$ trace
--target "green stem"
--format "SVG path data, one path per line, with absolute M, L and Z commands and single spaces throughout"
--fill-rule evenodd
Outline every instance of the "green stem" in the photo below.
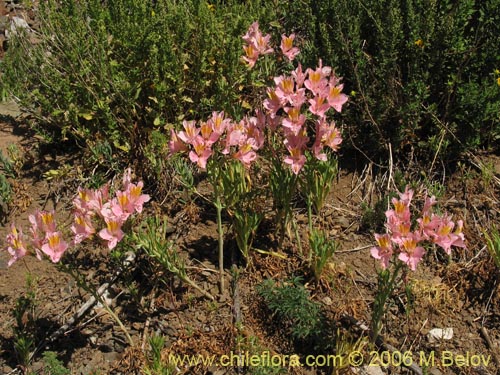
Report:
M 395 286 L 395 282 L 403 263 L 398 261 L 396 264 L 392 273 L 387 280 L 383 272 L 391 272 L 387 270 L 384 270 L 379 276 L 379 289 L 377 294 L 375 298 L 372 317 L 372 321 L 371 338 L 373 343 L 376 343 L 383 325 L 382 324 L 382 318 L 386 311 L 385 307 L 387 300 L 392 294 L 394 290 Z
M 308 223 L 309 233 L 309 237 L 312 233 L 313 228 L 312 221 L 312 200 L 309 196 L 307 199 Z M 313 249 L 311 248 L 309 252 L 308 261 L 310 264 L 312 261 L 312 257 Z
M 220 283 L 220 291 L 222 295 L 224 288 L 224 274 L 223 255 L 224 249 L 223 251 L 223 246 L 224 238 L 222 224 L 222 206 L 220 198 L 216 188 L 216 201 L 215 206 L 216 204 L 217 217 L 218 239 L 218 249 L 219 261 Z

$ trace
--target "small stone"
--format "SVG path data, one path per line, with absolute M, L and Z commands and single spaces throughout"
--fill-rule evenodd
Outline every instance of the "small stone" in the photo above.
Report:
M 434 367 L 430 369 L 429 374 L 434 375 L 443 375 L 443 374 L 439 369 Z
M 105 361 L 109 363 L 113 363 L 120 359 L 120 354 L 116 352 L 112 351 L 114 352 L 108 352 L 103 354 Z
M 333 303 L 332 299 L 328 296 L 327 296 L 323 298 L 322 301 L 326 306 L 331 306 Z
M 351 367 L 351 370 L 355 373 L 356 373 L 360 375 L 385 375 L 385 373 L 380 366 L 371 366 L 363 365 L 365 366 L 355 367 Z
M 429 343 L 434 343 L 438 341 L 445 340 L 449 340 L 453 338 L 453 328 L 446 328 L 442 329 L 438 328 L 435 328 L 430 330 L 427 336 Z

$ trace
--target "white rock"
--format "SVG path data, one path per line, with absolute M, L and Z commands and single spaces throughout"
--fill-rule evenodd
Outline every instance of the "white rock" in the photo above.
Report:
M 31 30 L 29 26 L 29 25 L 25 19 L 20 17 L 15 16 L 11 18 L 11 21 L 9 29 L 5 30 L 5 35 L 6 39 L 8 39 L 17 34 L 18 30 L 25 29 L 29 31 Z
M 428 340 L 430 343 L 434 343 L 438 341 L 445 340 L 449 340 L 453 338 L 453 328 L 443 328 L 445 329 L 437 328 L 433 328 L 435 329 L 431 329 L 427 335 Z
M 385 373 L 380 366 L 372 366 L 362 365 L 364 366 L 356 367 L 351 367 L 351 369 L 355 374 L 364 375 L 385 375 Z

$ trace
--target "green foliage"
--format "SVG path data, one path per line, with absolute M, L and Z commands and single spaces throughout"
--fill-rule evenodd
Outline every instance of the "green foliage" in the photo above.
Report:
M 0 218 L 6 217 L 8 213 L 9 209 L 9 203 L 11 202 L 12 196 L 12 189 L 10 184 L 7 179 L 3 173 L 0 173 Z
M 327 234 L 323 231 L 315 229 L 312 229 L 309 235 L 309 241 L 311 249 L 311 264 L 314 275 L 316 280 L 319 281 L 321 278 L 324 268 L 328 263 L 332 257 L 337 247 L 336 242 L 327 238 Z
M 41 3 L 37 13 L 40 23 L 36 43 L 31 43 L 31 35 L 21 33 L 10 41 L 9 48 L 2 65 L 4 86 L 20 100 L 23 107 L 38 118 L 40 129 L 57 139 L 74 138 L 80 141 L 92 141 L 98 155 L 102 148 L 106 160 L 120 160 L 125 156 L 140 157 L 152 131 L 176 124 L 185 117 L 205 117 L 215 109 L 233 113 L 241 101 L 240 84 L 248 78 L 247 68 L 240 62 L 243 35 L 252 20 L 260 20 L 263 25 L 275 19 L 276 9 L 273 4 L 259 0 L 250 2 L 190 0 L 181 2 L 173 0 L 120 0 L 104 3 L 99 0 L 49 0 Z
M 305 66 L 314 65 L 320 56 L 324 64 L 334 66 L 344 77 L 345 91 L 350 94 L 350 101 L 343 114 L 350 125 L 346 129 L 356 148 L 373 158 L 386 158 L 389 142 L 398 157 L 418 157 L 420 161 L 431 161 L 436 153 L 450 157 L 471 148 L 484 147 L 498 147 L 500 127 L 500 86 L 498 82 L 500 59 L 498 48 L 500 40 L 500 0 L 466 0 L 462 1 L 444 0 L 391 0 L 383 2 L 375 0 L 360 1 L 338 0 L 323 2 L 303 0 L 299 7 L 293 2 L 285 2 L 283 9 L 285 27 L 296 32 L 309 43 L 304 45 L 300 58 Z
M 271 279 L 264 280 L 258 287 L 257 290 L 269 309 L 280 319 L 282 323 L 289 327 L 292 338 L 296 340 L 301 340 L 321 337 L 323 325 L 323 319 L 319 303 L 310 300 L 309 293 L 301 283 L 301 278 L 297 278 L 278 286 L 275 281 Z
M 300 184 L 300 191 L 305 195 L 307 203 L 311 205 L 317 215 L 319 214 L 325 203 L 327 197 L 332 187 L 334 180 L 337 176 L 338 172 L 338 164 L 337 159 L 331 157 L 326 161 L 319 160 L 309 154 L 304 168 L 303 179 Z
M 263 353 L 270 352 L 260 341 L 258 337 L 254 336 L 249 336 L 237 334 L 236 339 L 236 345 L 238 352 L 249 353 L 249 356 L 255 355 L 258 356 L 262 356 Z M 265 363 L 261 363 L 257 366 L 248 366 L 245 373 L 251 375 L 269 375 L 286 374 L 287 372 L 286 368 L 278 365 L 274 365 L 271 363 L 266 363 L 263 361 Z
M 175 373 L 175 369 L 163 363 L 161 353 L 165 346 L 165 339 L 161 336 L 156 335 L 149 338 L 150 349 L 148 358 L 146 366 L 142 370 L 145 375 L 170 375 Z
M 26 277 L 26 292 L 17 298 L 15 307 L 12 313 L 15 320 L 15 325 L 13 326 L 14 340 L 14 347 L 18 361 L 20 365 L 26 367 L 29 365 L 31 358 L 31 353 L 34 351 L 36 342 L 36 326 L 35 322 L 36 318 L 36 282 L 29 273 Z
M 45 365 L 43 374 L 48 375 L 70 375 L 71 371 L 65 367 L 61 361 L 57 358 L 57 354 L 51 351 L 47 351 L 43 353 L 43 361 Z
M 497 267 L 500 271 L 500 233 L 498 229 L 499 228 L 491 227 L 489 233 L 485 230 L 483 233 L 485 237 L 486 241 L 487 248 Z
M 196 289 L 209 299 L 214 299 L 212 295 L 202 289 L 193 281 L 188 276 L 186 270 L 185 261 L 179 255 L 179 253 L 173 243 L 166 238 L 169 231 L 168 223 L 165 217 L 161 218 L 158 216 L 150 216 L 144 221 L 141 229 L 137 232 L 133 233 L 132 239 L 137 249 L 143 251 L 150 261 L 156 271 L 155 278 L 158 278 L 158 274 L 164 277 L 165 270 L 176 276 L 185 283 Z

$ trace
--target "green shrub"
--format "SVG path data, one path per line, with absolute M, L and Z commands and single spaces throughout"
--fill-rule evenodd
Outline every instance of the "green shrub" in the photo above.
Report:
M 500 86 L 498 82 L 500 63 L 498 48 L 500 40 L 500 0 L 470 0 L 458 1 L 414 0 L 364 1 L 334 0 L 326 2 L 303 0 L 299 8 L 291 1 L 284 10 L 287 29 L 293 29 L 311 43 L 306 45 L 300 57 L 306 65 L 314 64 L 318 57 L 322 57 L 324 63 L 337 68 L 339 74 L 344 75 L 345 91 L 351 93 L 350 104 L 344 112 L 352 145 L 372 158 L 387 157 L 389 142 L 397 156 L 415 155 L 422 161 L 430 161 L 436 153 L 450 157 L 469 149 L 480 147 L 498 148 L 500 136 Z
M 302 284 L 300 278 L 296 278 L 288 282 L 286 282 L 281 285 L 277 285 L 275 281 L 271 279 L 267 279 L 259 285 L 257 290 L 269 309 L 279 318 L 283 325 L 289 327 L 292 337 L 297 340 L 312 339 L 318 339 L 321 335 L 324 324 L 321 308 L 319 304 L 311 300 L 309 293 Z
M 11 41 L 2 66 L 4 85 L 19 98 L 23 107 L 38 118 L 40 130 L 51 135 L 54 140 L 72 138 L 95 145 L 111 145 L 113 152 L 134 158 L 143 156 L 143 145 L 148 144 L 150 132 L 179 124 L 183 118 L 204 118 L 215 109 L 233 113 L 241 100 L 240 86 L 250 75 L 240 60 L 243 51 L 241 37 L 254 19 L 266 25 L 275 18 L 275 7 L 262 0 L 255 0 L 250 2 L 189 0 L 185 1 L 165 0 L 119 0 L 108 2 L 97 0 L 50 0 L 41 3 L 37 14 L 41 23 L 34 39 L 33 33 L 22 33 Z

